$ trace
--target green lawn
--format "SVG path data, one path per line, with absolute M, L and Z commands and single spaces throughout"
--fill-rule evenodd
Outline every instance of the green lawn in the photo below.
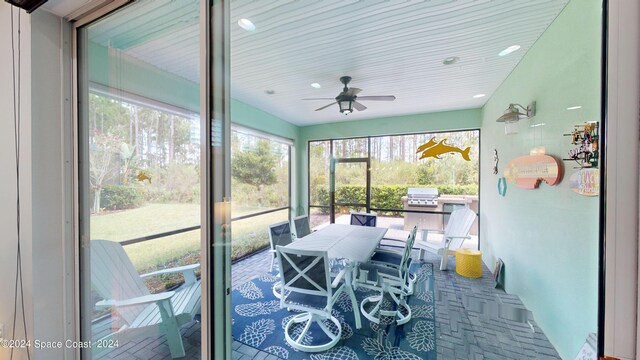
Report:
M 200 204 L 148 204 L 142 207 L 134 209 L 110 212 L 106 212 L 99 215 L 91 215 L 91 239 L 102 239 L 120 241 L 196 225 L 200 224 Z
M 91 238 L 120 241 L 196 225 L 200 223 L 200 204 L 149 204 L 140 208 L 100 214 L 91 216 Z M 125 250 L 138 271 L 145 272 L 170 266 L 175 266 L 198 261 L 200 250 L 200 230 L 189 232 L 125 246 Z M 286 220 L 288 211 L 284 210 L 260 216 L 233 222 L 231 227 L 232 235 L 232 259 L 242 256 L 268 244 L 267 225 Z M 239 216 L 257 209 L 234 209 L 234 216 Z
M 288 209 L 279 211 L 259 216 L 232 222 L 231 230 L 232 232 L 232 247 L 231 258 L 234 259 L 254 251 L 259 248 L 263 247 L 269 243 L 268 230 L 268 225 L 287 220 L 288 220 Z

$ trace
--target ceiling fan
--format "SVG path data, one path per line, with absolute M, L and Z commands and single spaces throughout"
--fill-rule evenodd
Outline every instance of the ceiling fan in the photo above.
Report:
M 362 91 L 362 89 L 352 87 L 350 88 L 346 85 L 353 79 L 349 76 L 342 76 L 339 81 L 344 84 L 343 91 L 334 98 L 306 98 L 301 100 L 334 100 L 336 101 L 315 110 L 316 112 L 327 108 L 335 104 L 339 105 L 340 112 L 345 115 L 352 113 L 354 108 L 359 111 L 363 111 L 368 108 L 356 100 L 387 101 L 393 101 L 397 98 L 393 95 L 377 96 L 358 96 L 356 95 Z

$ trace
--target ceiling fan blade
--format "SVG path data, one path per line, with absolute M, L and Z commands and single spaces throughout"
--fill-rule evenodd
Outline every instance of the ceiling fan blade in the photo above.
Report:
M 305 99 L 300 99 L 303 100 L 335 100 L 335 98 L 303 98 Z
M 396 97 L 392 95 L 389 95 L 385 96 L 360 96 L 359 95 L 358 100 L 364 100 L 383 101 L 393 101 L 397 98 Z
M 356 101 L 353 101 L 353 107 L 357 110 L 359 111 L 363 111 L 367 109 L 367 107 L 360 103 Z
M 348 96 L 352 96 L 356 95 L 362 91 L 362 89 L 351 87 L 353 88 L 349 88 L 347 92 L 345 94 Z
M 314 111 L 319 111 L 329 107 L 335 104 L 337 104 L 337 102 L 332 102 L 334 103 L 331 103 L 322 107 L 319 108 Z

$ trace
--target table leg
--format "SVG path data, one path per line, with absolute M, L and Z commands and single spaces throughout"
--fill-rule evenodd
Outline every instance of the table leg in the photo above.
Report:
M 353 287 L 353 272 L 358 267 L 354 265 L 350 260 L 345 266 L 347 270 L 345 276 L 346 291 L 350 298 L 351 299 L 355 320 L 356 329 L 361 329 L 362 325 L 361 322 L 361 318 L 358 304 L 356 299 L 355 294 Z

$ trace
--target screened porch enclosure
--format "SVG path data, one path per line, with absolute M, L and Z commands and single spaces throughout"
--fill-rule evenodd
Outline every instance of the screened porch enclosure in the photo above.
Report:
M 451 212 L 458 208 L 469 207 L 477 213 L 479 208 L 479 130 L 453 132 L 443 132 L 314 141 L 308 141 L 308 185 L 310 222 L 314 228 L 330 223 L 349 224 L 351 212 L 370 212 L 377 215 L 380 226 L 390 228 L 385 238 L 391 240 L 404 240 L 412 227 L 432 230 L 426 241 L 439 242 Z M 421 160 L 422 151 L 417 150 L 424 144 L 437 143 L 443 140 L 456 145 L 461 149 L 467 149 L 470 155 L 468 161 L 453 152 Z M 428 204 L 412 204 L 408 198 L 408 192 L 426 188 L 434 189 L 436 200 Z M 472 239 L 464 245 L 479 248 L 478 233 L 478 219 L 471 229 Z
M 375 1 L 373 5 L 333 3 L 327 12 L 309 2 L 286 3 L 279 11 L 261 2 L 231 1 L 232 74 L 229 142 L 222 145 L 229 152 L 230 204 L 230 314 L 216 314 L 232 322 L 233 354 L 236 358 L 345 359 L 385 357 L 422 358 L 563 358 L 594 338 L 595 326 L 592 314 L 594 281 L 577 275 L 577 268 L 593 276 L 597 210 L 593 198 L 576 197 L 567 178 L 556 187 L 542 183 L 538 189 L 524 190 L 510 183 L 507 197 L 495 187 L 508 162 L 536 148 L 560 158 L 569 146 L 562 134 L 598 114 L 597 107 L 584 105 L 583 112 L 565 112 L 571 103 L 597 103 L 598 94 L 575 73 L 561 85 L 549 78 L 533 89 L 545 89 L 544 94 L 530 92 L 521 74 L 542 74 L 541 69 L 517 70 L 552 56 L 562 67 L 593 74 L 595 48 L 579 34 L 557 34 L 559 42 L 584 46 L 581 61 L 538 46 L 557 44 L 541 36 L 565 8 L 567 12 L 560 20 L 573 23 L 588 11 L 593 24 L 592 8 L 573 0 L 517 5 L 543 12 L 523 23 L 521 52 L 496 59 L 498 51 L 483 46 L 475 59 L 488 59 L 490 75 L 467 63 L 447 68 L 442 51 L 430 56 L 425 41 L 395 49 L 412 65 L 433 64 L 432 74 L 419 83 L 399 67 L 391 67 L 369 48 L 361 48 L 360 69 L 316 36 L 334 37 L 333 15 L 344 6 L 375 12 L 379 22 L 393 2 Z M 200 359 L 202 334 L 198 286 L 201 276 L 201 199 L 211 194 L 201 194 L 201 140 L 197 30 L 197 3 L 182 7 L 171 1 L 138 1 L 86 28 L 83 47 L 86 70 L 81 146 L 86 164 L 82 206 L 90 241 L 82 259 L 88 291 L 82 301 L 88 339 L 109 339 L 143 322 L 145 328 L 120 339 L 119 347 L 93 353 L 95 359 L 170 358 Z M 351 288 L 334 299 L 326 286 L 321 289 L 332 307 L 324 316 L 338 321 L 324 326 L 341 330 L 338 341 L 320 325 L 309 333 L 300 323 L 290 323 L 296 315 L 281 305 L 279 296 L 288 296 L 276 245 L 295 247 L 308 236 L 351 251 L 365 235 L 367 227 L 380 236 L 367 260 L 355 260 L 331 254 L 334 248 L 325 247 L 326 256 L 308 253 L 327 263 L 324 285 Z M 367 103 L 366 112 L 340 113 L 338 105 L 316 112 L 321 103 L 302 103 L 301 98 L 335 97 L 334 82 L 348 70 L 362 95 L 394 93 L 395 102 Z M 506 135 L 497 120 L 512 101 L 539 101 L 538 115 L 515 124 L 521 134 Z M 139 307 L 135 316 L 122 309 L 121 293 L 137 288 L 130 298 L 149 297 L 160 303 L 168 301 L 181 312 L 171 319 L 161 314 L 161 306 Z M 323 17 L 310 41 L 301 41 L 289 13 L 305 18 L 300 9 L 310 8 L 309 13 Z M 380 268 L 365 274 L 376 253 L 393 252 L 401 265 L 391 266 L 398 274 L 387 284 Z M 489 3 L 464 2 L 464 9 L 446 11 L 480 11 L 482 22 L 508 33 Z M 404 4 L 388 14 L 396 25 L 410 13 L 419 17 L 444 4 Z M 457 245 L 449 253 L 447 232 L 463 209 L 473 217 Z M 457 274 L 457 249 L 475 256 L 479 279 Z M 506 290 L 495 289 L 493 266 L 500 257 L 507 265 Z M 287 335 L 302 348 L 327 339 L 333 346 L 315 354 L 292 347 Z M 405 39 L 430 39 L 405 33 L 405 26 L 389 25 L 389 34 Z M 263 22 L 250 32 L 237 22 L 252 14 Z M 135 281 L 125 286 L 105 276 L 117 270 Z M 344 19 L 365 35 L 369 23 L 361 19 Z M 468 84 L 461 76 L 455 86 L 446 81 L 458 71 L 476 79 Z M 321 58 L 334 68 L 325 74 L 315 73 Z M 569 307 L 569 291 L 586 294 Z M 558 321 L 570 325 L 576 334 L 558 331 Z M 356 225 L 353 216 L 375 217 L 375 226 L 368 220 Z M 171 29 L 156 34 L 155 29 L 164 19 Z M 427 57 L 419 64 L 411 60 L 414 51 Z M 308 223 L 308 231 L 297 230 L 295 220 Z M 573 248 L 584 252 L 574 258 L 567 255 Z M 549 300 L 554 293 L 562 294 L 557 302 Z M 324 79 L 318 88 L 313 76 Z M 147 29 L 141 37 L 135 29 Z M 569 229 L 567 223 L 583 225 Z M 178 292 L 185 295 L 169 301 Z

